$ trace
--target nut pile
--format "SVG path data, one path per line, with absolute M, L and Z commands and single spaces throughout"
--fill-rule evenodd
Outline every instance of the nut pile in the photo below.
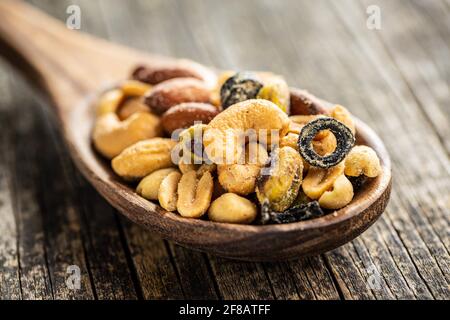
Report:
M 98 100 L 96 110 L 97 116 L 92 136 L 94 146 L 101 155 L 110 160 L 114 172 L 128 182 L 136 184 L 136 192 L 145 199 L 156 201 L 166 210 L 176 212 L 185 218 L 200 218 L 218 222 L 245 224 L 276 224 L 296 222 L 319 217 L 346 206 L 352 201 L 355 191 L 381 173 L 380 162 L 374 150 L 364 145 L 355 145 L 355 124 L 347 108 L 337 105 L 328 110 L 319 100 L 305 91 L 298 90 L 291 98 L 289 86 L 281 76 L 266 72 L 224 72 L 213 85 L 203 79 L 200 72 L 182 65 L 156 68 L 140 66 L 132 74 L 131 79 L 104 93 Z

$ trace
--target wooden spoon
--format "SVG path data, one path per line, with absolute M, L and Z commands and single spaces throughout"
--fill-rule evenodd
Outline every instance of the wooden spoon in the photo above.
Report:
M 263 226 L 226 224 L 182 218 L 175 213 L 167 212 L 157 205 L 142 198 L 111 171 L 109 163 L 98 157 L 92 148 L 90 136 L 94 118 L 92 103 L 102 89 L 128 76 L 132 68 L 143 63 L 152 66 L 173 65 L 181 62 L 177 60 L 153 56 L 120 46 L 68 29 L 60 22 L 19 1 L 1 0 L 0 5 L 0 51 L 46 92 L 54 105 L 60 122 L 60 128 L 76 166 L 106 200 L 132 221 L 184 246 L 231 258 L 256 261 L 284 259 L 317 254 L 337 247 L 356 237 L 371 225 L 385 209 L 391 190 L 391 168 L 389 156 L 379 137 L 364 123 L 357 120 L 357 143 L 370 145 L 377 153 L 381 160 L 383 170 L 382 174 L 365 185 L 355 196 L 350 205 L 329 215 L 312 220 L 288 224 Z M 210 81 L 215 77 L 209 70 L 194 63 L 184 62 L 200 71 L 205 81 Z

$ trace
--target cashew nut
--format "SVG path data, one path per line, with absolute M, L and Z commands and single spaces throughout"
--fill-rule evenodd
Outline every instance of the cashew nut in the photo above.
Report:
M 231 106 L 215 117 L 204 130 L 203 140 L 205 148 L 205 152 L 210 160 L 218 164 L 229 164 L 236 163 L 244 150 L 243 144 L 236 141 L 249 129 L 253 129 L 260 140 L 267 141 L 268 147 L 271 143 L 275 143 L 279 141 L 271 141 L 271 130 L 277 131 L 272 138 L 278 140 L 287 133 L 289 126 L 289 118 L 283 111 L 270 101 L 259 99 L 250 99 Z
M 152 86 L 143 82 L 136 80 L 127 80 L 122 83 L 120 89 L 121 87 L 122 92 L 127 96 L 131 96 L 138 97 L 145 95 L 152 87 Z
M 142 140 L 152 138 L 161 134 L 160 122 L 159 118 L 149 113 L 143 113 L 139 112 L 134 114 L 124 121 L 120 121 L 116 113 L 108 113 L 99 117 L 96 122 L 93 133 L 93 141 L 96 148 L 102 155 L 109 159 L 110 159 L 116 156 L 126 148 L 135 143 Z
M 178 184 L 178 197 L 176 207 L 181 216 L 189 218 L 199 218 L 207 211 L 210 205 L 213 191 L 213 178 L 209 172 L 205 172 L 198 181 L 196 171 L 190 171 L 184 174 L 183 174 Z
M 352 149 L 347 156 L 345 162 L 345 174 L 349 176 L 359 176 L 363 174 L 368 177 L 372 178 L 378 176 L 381 172 L 381 168 L 380 161 L 375 151 L 371 148 L 363 145 L 359 145 L 352 148 Z
M 351 114 L 345 107 L 339 105 L 335 105 L 330 112 L 330 116 L 343 123 L 350 129 L 353 135 L 355 135 L 356 131 L 355 124 Z
M 208 216 L 211 221 L 229 223 L 244 224 L 248 224 L 254 221 L 257 215 L 257 210 L 256 205 L 249 200 L 243 197 L 237 195 L 233 193 L 225 193 L 215 200 L 212 203 L 208 211 Z
M 332 190 L 326 191 L 320 196 L 319 200 L 319 204 L 322 208 L 331 209 L 339 209 L 345 206 L 350 203 L 354 195 L 353 191 L 353 187 L 351 183 L 345 175 L 341 175 L 333 182 Z
M 316 200 L 320 198 L 323 193 L 331 189 L 336 179 L 344 173 L 344 163 L 342 162 L 337 165 L 333 167 L 327 169 L 323 169 L 318 167 L 310 167 L 306 176 L 303 180 L 302 188 L 305 194 L 311 199 Z
M 136 189 L 136 192 L 143 197 L 149 200 L 158 200 L 158 194 L 161 183 L 164 179 L 168 175 L 173 172 L 177 172 L 177 169 L 173 168 L 165 168 L 154 171 L 141 180 Z
M 159 169 L 171 167 L 174 165 L 171 158 L 171 150 L 176 144 L 176 142 L 170 139 L 164 138 L 154 138 L 141 141 L 134 144 L 124 150 L 112 160 L 112 168 L 118 175 L 128 180 L 139 179 Z
M 180 172 L 174 171 L 167 175 L 162 181 L 159 188 L 158 193 L 158 199 L 161 207 L 168 211 L 175 211 L 177 208 L 177 204 L 178 196 L 177 194 L 178 184 L 182 176 Z
M 111 113 L 115 113 L 118 107 L 125 97 L 124 93 L 119 89 L 114 89 L 106 92 L 100 97 L 98 103 L 97 102 L 96 112 L 97 116 L 101 116 L 105 114 Z

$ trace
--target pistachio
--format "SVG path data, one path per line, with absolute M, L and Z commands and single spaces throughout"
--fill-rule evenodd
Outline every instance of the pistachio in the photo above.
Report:
M 289 208 L 296 198 L 302 181 L 302 173 L 303 169 L 302 160 L 299 154 L 293 149 L 289 147 L 282 147 L 273 151 L 271 155 L 269 174 L 261 174 L 257 180 L 256 189 L 257 198 L 261 204 L 268 204 L 271 210 L 278 211 L 283 211 Z

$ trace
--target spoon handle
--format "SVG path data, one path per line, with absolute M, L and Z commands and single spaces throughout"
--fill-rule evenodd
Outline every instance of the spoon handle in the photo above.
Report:
M 149 65 L 175 62 L 175 59 L 148 55 L 83 33 L 77 30 L 71 30 L 63 23 L 54 18 L 47 15 L 30 5 L 18 0 L 0 0 L 0 54 L 5 56 L 8 60 L 22 71 L 36 85 L 47 93 L 59 110 L 63 112 L 74 106 L 75 99 L 84 97 L 100 88 L 124 77 L 139 63 L 144 62 Z

